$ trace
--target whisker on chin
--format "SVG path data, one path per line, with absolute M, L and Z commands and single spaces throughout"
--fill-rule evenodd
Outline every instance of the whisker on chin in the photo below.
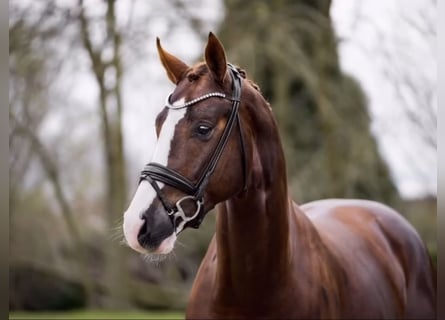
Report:
M 142 260 L 147 263 L 148 263 L 157 267 L 160 267 L 162 263 L 164 263 L 168 261 L 176 260 L 176 255 L 173 249 L 170 253 L 166 254 L 145 253 L 141 254 Z
M 145 254 L 141 254 L 141 256 L 144 261 L 144 262 L 148 263 L 157 267 L 159 267 L 163 261 L 164 262 L 166 259 L 166 255 L 156 254 L 148 254 L 143 253 Z

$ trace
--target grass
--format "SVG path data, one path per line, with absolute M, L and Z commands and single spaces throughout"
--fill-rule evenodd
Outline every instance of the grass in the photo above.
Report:
M 9 315 L 9 319 L 38 320 L 43 319 L 47 320 L 64 319 L 76 320 L 79 319 L 104 320 L 127 319 L 131 320 L 140 319 L 184 319 L 185 317 L 182 312 L 169 311 L 165 312 L 158 311 L 152 312 L 142 312 L 136 311 L 132 312 L 106 311 L 91 311 L 87 310 L 87 311 L 54 312 L 11 312 Z

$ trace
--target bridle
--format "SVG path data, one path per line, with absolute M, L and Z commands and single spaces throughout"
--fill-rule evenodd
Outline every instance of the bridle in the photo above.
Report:
M 237 69 L 229 63 L 228 65 L 232 81 L 232 97 L 228 97 L 225 93 L 217 92 L 212 92 L 199 97 L 178 106 L 172 105 L 170 102 L 171 93 L 167 98 L 166 103 L 166 107 L 170 109 L 178 109 L 187 108 L 207 99 L 216 97 L 228 100 L 232 102 L 232 108 L 223 132 L 215 148 L 211 157 L 196 183 L 193 182 L 176 171 L 155 162 L 151 162 L 146 165 L 141 173 L 139 184 L 144 180 L 150 183 L 156 192 L 158 198 L 166 210 L 177 235 L 187 226 L 195 228 L 199 227 L 204 217 L 204 199 L 203 194 L 211 176 L 213 173 L 224 150 L 235 123 L 237 123 L 241 148 L 244 185 L 243 190 L 246 190 L 246 183 L 247 167 L 244 140 L 240 122 L 238 110 L 240 105 L 241 87 L 241 76 Z M 177 201 L 175 205 L 171 206 L 162 192 L 157 182 L 163 183 L 183 192 L 187 195 Z M 188 200 L 194 201 L 196 206 L 196 211 L 192 216 L 187 217 L 182 206 Z

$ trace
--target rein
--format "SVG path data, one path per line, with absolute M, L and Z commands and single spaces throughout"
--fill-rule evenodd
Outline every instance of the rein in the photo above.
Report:
M 225 93 L 215 92 L 209 93 L 187 102 L 179 106 L 173 106 L 170 102 L 171 93 L 167 98 L 166 103 L 166 107 L 170 109 L 176 109 L 187 108 L 207 99 L 214 97 L 226 99 L 232 102 L 232 109 L 223 132 L 211 157 L 200 177 L 195 184 L 178 172 L 160 164 L 153 162 L 148 163 L 144 168 L 139 179 L 139 183 L 144 180 L 150 183 L 156 192 L 159 199 L 166 210 L 169 217 L 175 229 L 175 233 L 179 234 L 186 226 L 190 226 L 198 229 L 204 217 L 204 200 L 203 193 L 210 179 L 227 144 L 230 135 L 236 122 L 240 135 L 239 135 L 242 154 L 242 163 L 244 184 L 243 191 L 247 190 L 247 166 L 244 139 L 238 112 L 240 103 L 241 89 L 241 74 L 230 64 L 228 64 L 232 81 L 232 97 L 227 97 Z M 172 207 L 169 203 L 162 192 L 157 182 L 161 182 L 185 193 L 188 195 L 180 199 Z M 194 201 L 197 209 L 191 217 L 186 215 L 182 206 L 188 200 Z

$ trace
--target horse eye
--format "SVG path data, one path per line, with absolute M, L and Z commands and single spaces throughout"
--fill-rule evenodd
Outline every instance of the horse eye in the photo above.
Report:
M 196 133 L 200 136 L 205 137 L 209 135 L 213 129 L 213 128 L 207 125 L 201 124 L 196 129 Z

